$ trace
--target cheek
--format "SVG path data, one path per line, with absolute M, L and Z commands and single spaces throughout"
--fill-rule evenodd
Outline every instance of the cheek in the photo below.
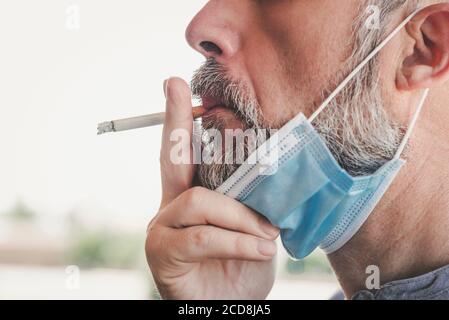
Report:
M 290 84 L 286 77 L 282 62 L 269 45 L 261 50 L 258 50 L 259 54 L 255 55 L 246 62 L 246 68 L 250 77 L 249 81 L 252 85 L 255 94 L 262 109 L 265 120 L 275 127 L 287 120 L 291 113 L 291 103 L 289 98 L 291 89 L 287 88 Z
M 283 1 L 284 5 L 273 6 L 272 10 L 265 12 L 257 28 L 257 33 L 253 33 L 245 41 L 245 65 L 251 77 L 251 82 L 255 90 L 267 119 L 278 124 L 283 124 L 301 111 L 310 116 L 317 104 L 321 103 L 323 93 L 335 85 L 332 80 L 344 73 L 344 63 L 350 54 L 352 48 L 350 39 L 352 22 L 355 14 L 344 8 L 340 2 L 321 0 L 309 1 L 297 1 L 293 9 L 291 2 Z M 329 21 L 329 15 L 335 17 Z M 327 7 L 329 10 L 320 10 Z
M 298 113 L 303 112 L 307 115 L 312 112 L 316 103 L 321 97 L 322 90 L 326 89 L 332 72 L 327 68 L 330 64 L 328 50 L 324 50 L 323 45 L 300 38 L 280 39 L 272 39 L 265 37 L 264 39 L 247 45 L 244 56 L 248 57 L 244 62 L 247 75 L 261 106 L 265 119 L 275 127 L 284 124 Z

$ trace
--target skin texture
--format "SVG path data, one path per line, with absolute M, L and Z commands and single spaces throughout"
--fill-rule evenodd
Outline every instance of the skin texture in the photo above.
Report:
M 388 114 L 396 121 L 406 126 L 424 88 L 431 87 L 431 92 L 406 154 L 407 164 L 363 227 L 343 248 L 330 255 L 329 259 L 347 297 L 365 288 L 366 268 L 370 265 L 379 266 L 382 283 L 418 275 L 449 264 L 449 156 L 448 128 L 449 114 L 449 4 L 439 4 L 424 8 L 380 54 L 381 84 Z M 180 128 L 192 131 L 190 91 L 186 83 L 179 78 L 170 78 L 164 85 L 167 101 L 167 120 L 164 128 L 161 164 L 163 194 L 160 210 L 149 226 L 146 248 L 149 265 L 162 296 L 167 299 L 266 298 L 274 282 L 275 239 L 279 232 L 255 213 L 237 202 L 202 188 L 193 188 L 194 165 L 174 165 L 169 161 L 170 148 L 177 142 L 169 142 L 170 131 Z M 189 44 L 207 58 L 214 58 L 227 69 L 230 76 L 243 82 L 257 98 L 265 118 L 275 127 L 283 124 L 299 112 L 310 115 L 322 100 L 322 91 L 339 74 L 351 51 L 351 25 L 360 10 L 358 0 L 275 0 L 210 0 L 187 27 L 186 36 Z M 395 13 L 389 30 L 403 20 L 407 14 L 400 10 Z M 206 40 L 221 50 L 213 50 L 201 44 Z

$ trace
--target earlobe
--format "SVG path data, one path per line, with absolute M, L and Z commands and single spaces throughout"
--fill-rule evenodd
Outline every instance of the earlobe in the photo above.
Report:
M 449 80 L 449 3 L 443 3 L 424 8 L 413 18 L 407 26 L 408 35 L 414 40 L 414 45 L 413 52 L 406 57 L 397 73 L 396 84 L 399 90 L 412 90 L 416 89 L 429 88 L 440 85 Z

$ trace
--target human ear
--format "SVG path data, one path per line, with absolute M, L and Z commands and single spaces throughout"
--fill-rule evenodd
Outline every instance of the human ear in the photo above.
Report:
M 435 5 L 429 6 L 423 9 L 408 23 L 406 27 L 408 35 L 412 38 L 415 43 L 411 54 L 404 59 L 402 64 L 397 73 L 396 80 L 396 84 L 399 90 L 412 90 L 416 89 L 429 88 L 440 85 L 449 80 L 449 3 L 441 3 Z

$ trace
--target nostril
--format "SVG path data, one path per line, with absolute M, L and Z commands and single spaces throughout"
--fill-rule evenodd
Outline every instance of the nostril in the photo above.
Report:
M 200 45 L 206 52 L 211 53 L 211 52 L 217 54 L 221 55 L 222 54 L 222 50 L 214 43 L 209 41 L 204 41 L 200 43 Z

